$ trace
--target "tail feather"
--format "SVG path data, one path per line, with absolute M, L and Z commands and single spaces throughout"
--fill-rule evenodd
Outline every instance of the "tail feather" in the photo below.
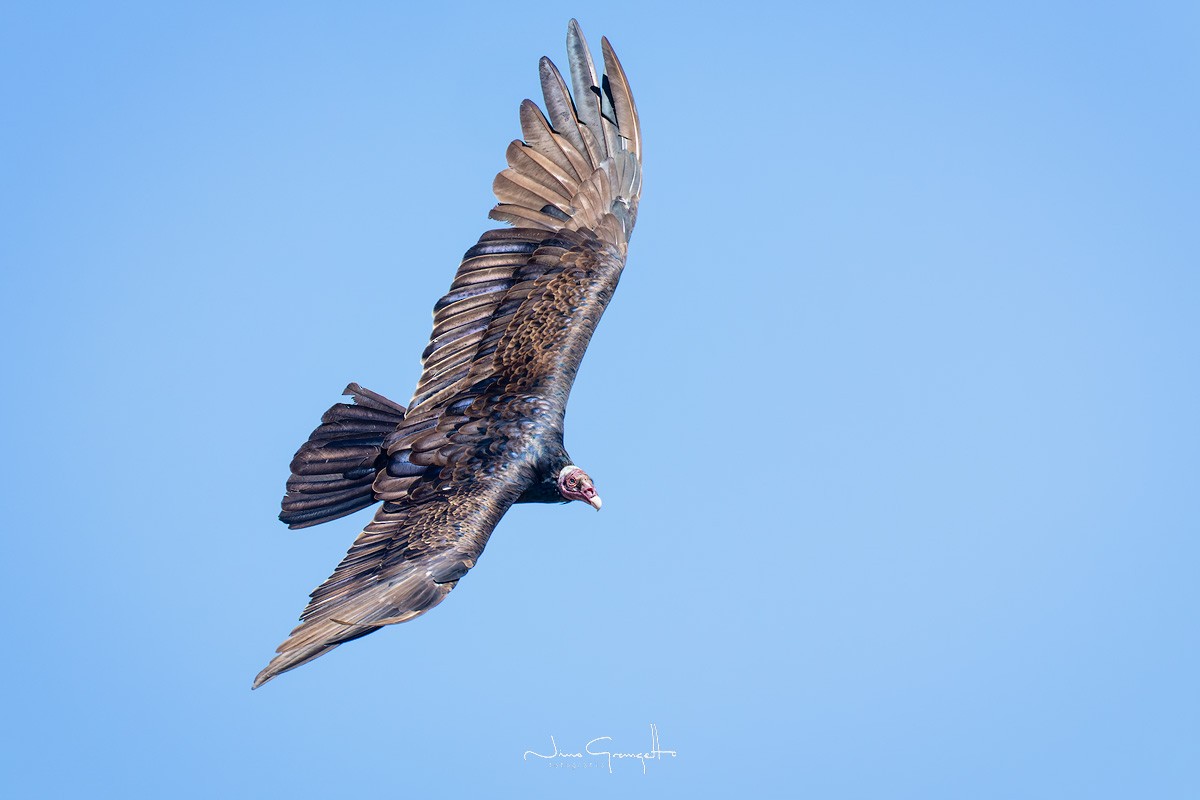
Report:
M 291 464 L 291 476 L 287 483 L 287 495 L 283 498 L 280 519 L 294 529 L 312 526 L 353 513 L 376 502 L 371 486 L 384 459 L 383 441 L 403 420 L 406 408 L 352 382 L 342 394 L 353 396 L 353 404 L 337 403 L 325 413 L 320 424 L 297 452 Z

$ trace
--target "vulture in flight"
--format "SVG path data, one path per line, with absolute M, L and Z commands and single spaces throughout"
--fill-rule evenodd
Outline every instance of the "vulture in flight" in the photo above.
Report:
M 436 606 L 477 562 L 494 527 L 513 503 L 582 501 L 599 510 L 602 503 L 588 474 L 576 465 L 563 447 L 563 420 L 570 390 L 588 342 L 619 281 L 636 216 L 641 185 L 641 143 L 638 117 L 626 76 L 606 38 L 601 40 L 603 73 L 598 72 L 577 22 L 568 25 L 567 50 L 570 86 L 549 58 L 539 62 L 545 113 L 527 99 L 519 107 L 523 141 L 513 141 L 506 150 L 507 166 L 492 184 L 498 202 L 488 216 L 512 226 L 487 231 L 464 255 L 448 291 L 434 306 L 432 336 L 422 355 L 422 373 L 408 408 L 352 383 L 344 390 L 353 402 L 334 404 L 294 457 L 280 519 L 294 529 L 316 525 L 379 503 L 375 514 L 331 576 L 313 592 L 299 623 L 255 681 L 254 687 L 386 625 L 408 621 Z

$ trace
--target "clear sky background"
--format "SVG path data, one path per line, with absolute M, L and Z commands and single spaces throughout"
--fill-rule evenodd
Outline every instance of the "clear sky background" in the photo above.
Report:
M 1194 3 L 711 4 L 676 10 L 637 4 L 425 4 L 26 4 L 0 17 L 0 254 L 3 307 L 4 665 L 3 783 L 6 797 L 731 796 L 741 789 L 809 798 L 1200 797 L 1198 302 L 1200 298 L 1200 19 Z M 518 507 L 504 519 L 476 568 L 432 614 L 351 644 L 252 693 L 250 683 L 368 516 L 292 533 L 275 520 L 291 454 L 350 380 L 405 402 L 416 380 L 430 314 L 462 254 L 489 225 L 490 188 L 544 53 L 562 64 L 565 23 L 574 14 L 594 47 L 607 34 L 629 72 L 644 124 L 645 190 L 626 274 L 583 365 L 567 420 L 567 446 L 598 483 L 605 507 Z M 677 759 L 569 769 L 521 760 L 523 751 L 576 750 L 604 735 L 616 751 L 647 749 L 651 722 Z

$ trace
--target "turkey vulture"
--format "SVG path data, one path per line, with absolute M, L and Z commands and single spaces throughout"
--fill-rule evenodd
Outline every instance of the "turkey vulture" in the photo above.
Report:
M 567 51 L 572 92 L 550 59 L 539 61 L 545 114 L 529 99 L 519 107 L 523 141 L 512 141 L 506 152 L 508 166 L 493 181 L 497 203 L 488 216 L 514 226 L 487 231 L 465 254 L 447 294 L 434 305 L 432 338 L 422 354 L 422 373 L 408 408 L 352 383 L 344 391 L 354 402 L 333 405 L 294 458 L 280 517 L 292 529 L 319 524 L 381 502 L 375 514 L 331 576 L 314 591 L 298 625 L 254 682 L 254 688 L 345 643 L 391 624 L 409 621 L 437 605 L 476 563 L 495 525 L 513 503 L 583 501 L 598 509 L 602 506 L 591 478 L 574 463 L 563 447 L 563 422 L 568 395 L 586 347 L 620 277 L 636 216 L 641 185 L 641 140 L 637 113 L 624 71 L 607 40 L 602 38 L 604 75 L 598 74 L 577 22 L 568 25 Z

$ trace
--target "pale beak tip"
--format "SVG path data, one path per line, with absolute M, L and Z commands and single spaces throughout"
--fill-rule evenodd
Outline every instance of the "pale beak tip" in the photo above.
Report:
M 587 502 L 598 511 L 600 510 L 602 505 L 602 499 L 598 496 L 594 496 L 589 498 Z

